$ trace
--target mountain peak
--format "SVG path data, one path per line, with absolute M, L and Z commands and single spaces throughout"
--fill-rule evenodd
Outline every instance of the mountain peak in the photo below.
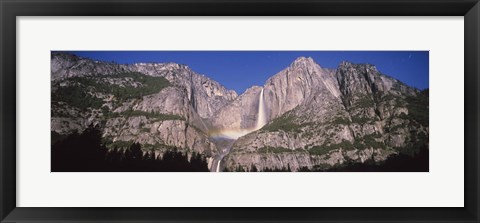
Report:
M 342 61 L 339 65 L 339 67 L 353 66 L 352 65 L 354 64 L 349 61 L 344 61 L 346 60 Z
M 360 68 L 362 67 L 369 70 L 377 70 L 376 66 L 368 63 L 358 63 L 360 64 L 353 63 L 349 61 L 343 61 L 339 64 L 339 68 L 345 68 L 349 67 Z
M 302 56 L 297 58 L 296 57 L 295 61 L 300 61 L 298 62 L 303 61 L 312 61 L 313 63 L 313 58 L 309 57 L 304 57 Z
M 184 64 L 181 64 L 173 62 L 141 62 L 137 63 L 133 63 L 134 66 L 141 67 L 143 66 L 148 67 L 157 67 L 165 69 L 180 69 L 191 70 L 188 65 Z
M 314 58 L 309 57 L 305 57 L 301 56 L 301 57 L 296 58 L 293 63 L 299 63 L 303 62 L 314 63 L 316 62 L 312 59 Z
M 316 62 L 312 59 L 314 58 L 308 57 L 303 57 L 303 56 L 295 59 L 290 66 L 290 67 L 294 68 L 296 67 L 307 66 L 311 66 L 316 64 Z

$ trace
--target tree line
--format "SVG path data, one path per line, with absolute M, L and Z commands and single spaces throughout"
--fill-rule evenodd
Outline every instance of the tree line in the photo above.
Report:
M 412 154 L 405 154 L 401 153 L 389 156 L 386 160 L 380 162 L 376 162 L 373 157 L 367 160 L 363 163 L 356 162 L 352 160 L 348 160 L 342 164 L 327 168 L 322 168 L 319 166 L 315 166 L 311 168 L 303 166 L 296 170 L 298 172 L 429 172 L 429 150 L 427 145 L 422 145 L 418 150 Z M 289 163 L 287 167 L 277 168 L 270 168 L 266 167 L 262 169 L 259 169 L 253 164 L 248 168 L 238 165 L 231 169 L 225 167 L 223 171 L 226 172 L 292 172 Z
M 146 152 L 143 151 L 140 143 L 134 143 L 125 148 L 120 148 L 108 149 L 102 141 L 102 132 L 100 128 L 91 126 L 81 133 L 74 133 L 59 141 L 52 145 L 51 162 L 51 171 L 54 172 L 209 172 L 208 165 L 206 158 L 201 154 L 194 152 L 190 155 L 182 152 L 176 148 L 169 150 L 157 155 L 153 150 Z

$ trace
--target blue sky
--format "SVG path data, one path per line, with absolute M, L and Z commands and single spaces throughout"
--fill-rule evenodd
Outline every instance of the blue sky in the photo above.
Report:
M 345 60 L 355 63 L 367 63 L 374 64 L 380 72 L 393 77 L 411 86 L 421 89 L 429 88 L 429 51 L 423 51 L 68 51 L 80 56 L 102 61 L 115 62 L 123 64 L 142 62 L 173 62 L 187 65 L 194 71 L 207 76 L 219 82 L 229 89 L 233 89 L 240 94 L 253 85 L 263 85 L 268 78 L 290 65 L 298 56 L 311 57 L 321 66 L 328 68 L 336 68 L 340 62 Z

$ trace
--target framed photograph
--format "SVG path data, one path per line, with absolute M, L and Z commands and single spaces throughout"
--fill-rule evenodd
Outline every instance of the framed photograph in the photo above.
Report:
M 0 214 L 2 222 L 126 222 L 259 222 L 263 221 L 356 222 L 384 221 L 479 222 L 478 187 L 479 171 L 478 134 L 479 39 L 480 6 L 478 1 L 303 1 L 97 1 L 40 1 L 1 1 L 1 19 L 1 162 Z

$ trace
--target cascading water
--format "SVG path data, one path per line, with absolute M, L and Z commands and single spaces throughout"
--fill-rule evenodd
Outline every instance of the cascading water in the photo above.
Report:
M 211 171 L 220 172 L 221 164 L 221 162 L 224 156 L 229 153 L 230 150 L 237 138 L 250 132 L 258 130 L 264 126 L 267 122 L 264 100 L 264 90 L 262 87 L 262 89 L 259 96 L 259 102 L 258 109 L 257 120 L 256 124 L 254 128 L 245 129 L 239 134 L 231 134 L 228 136 L 236 136 L 234 137 L 226 137 L 222 140 L 226 140 L 230 143 L 228 143 L 223 147 L 226 149 L 223 149 L 221 154 L 216 158 L 215 159 L 219 161 L 217 161 L 215 169 L 212 168 Z M 214 164 L 212 165 L 215 165 L 215 161 Z M 226 135 L 228 134 L 223 134 Z
M 220 172 L 220 164 L 221 160 L 219 160 L 217 164 L 216 171 L 216 172 Z
M 264 90 L 263 87 L 260 93 L 259 100 L 259 102 L 258 113 L 256 126 L 255 129 L 257 130 L 263 127 L 266 123 L 266 118 L 264 102 Z

